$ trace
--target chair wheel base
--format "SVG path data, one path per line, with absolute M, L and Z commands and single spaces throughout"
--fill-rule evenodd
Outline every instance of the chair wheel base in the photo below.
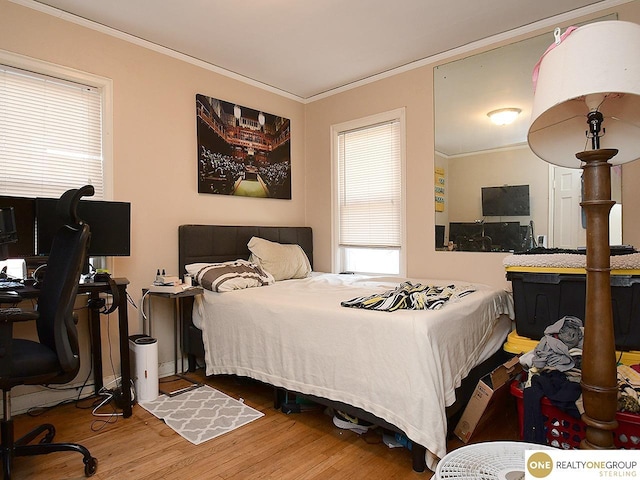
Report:
M 94 475 L 95 474 L 97 470 L 98 462 L 97 458 L 93 457 L 89 457 L 89 458 L 84 460 L 85 464 L 85 467 L 84 472 L 86 477 L 90 477 Z
M 49 444 L 53 442 L 56 433 L 55 428 L 53 425 L 48 425 L 48 429 L 47 433 L 40 441 L 41 444 Z

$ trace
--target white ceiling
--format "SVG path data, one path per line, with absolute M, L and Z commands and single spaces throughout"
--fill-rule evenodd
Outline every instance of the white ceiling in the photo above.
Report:
M 133 39 L 151 43 L 209 64 L 248 81 L 257 83 L 303 101 L 420 62 L 442 53 L 554 17 L 572 12 L 624 3 L 629 0 L 563 0 L 543 1 L 519 0 L 186 0 L 11 0 L 43 11 L 69 19 L 93 24 L 95 28 L 110 30 L 113 34 L 125 34 Z
M 434 70 L 435 129 L 436 151 L 447 157 L 451 157 L 527 144 L 527 135 L 533 101 L 532 71 L 536 63 L 554 40 L 553 33 L 541 35 L 438 66 Z M 486 113 L 503 108 L 516 108 L 522 111 L 513 124 L 500 126 L 492 124 Z

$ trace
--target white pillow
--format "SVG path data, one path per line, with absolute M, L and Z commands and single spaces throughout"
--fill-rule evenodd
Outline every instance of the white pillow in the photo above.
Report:
M 240 260 L 212 264 L 204 263 L 198 263 L 186 265 L 185 268 L 203 288 L 216 292 L 223 292 L 267 285 L 274 283 L 274 279 L 272 275 L 257 264 L 239 259 Z
M 257 237 L 252 237 L 248 243 L 249 250 L 252 252 L 249 260 L 261 266 L 263 269 L 272 274 L 276 281 L 290 279 L 307 277 L 311 272 L 310 262 L 303 249 L 298 244 L 282 244 L 270 241 Z

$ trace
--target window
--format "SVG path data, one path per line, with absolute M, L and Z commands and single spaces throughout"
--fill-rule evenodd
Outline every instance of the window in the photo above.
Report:
M 334 146 L 333 164 L 335 168 L 334 185 L 334 260 L 335 270 L 365 273 L 394 274 L 404 274 L 404 207 L 404 110 L 401 109 L 332 127 Z
M 110 150 L 103 140 L 110 122 L 106 122 L 105 106 L 110 95 L 110 81 L 5 52 L 0 52 L 0 195 L 34 197 L 58 197 L 66 190 L 92 184 L 96 191 L 94 199 L 106 198 L 105 191 L 107 175 L 105 159 Z

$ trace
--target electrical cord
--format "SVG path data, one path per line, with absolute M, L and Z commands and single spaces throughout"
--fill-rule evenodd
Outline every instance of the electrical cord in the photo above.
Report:
M 92 409 L 92 414 L 97 417 L 115 417 L 124 415 L 120 412 L 117 412 L 117 408 L 114 404 L 116 403 L 116 392 L 108 389 L 102 389 L 99 394 L 103 399 Z M 112 406 L 112 412 L 106 413 L 100 413 L 99 409 L 108 405 Z
M 77 405 L 77 408 L 84 409 L 84 410 L 91 409 L 93 416 L 103 417 L 105 418 L 95 419 L 90 423 L 90 429 L 94 432 L 100 431 L 109 424 L 115 423 L 120 415 L 117 411 L 115 406 L 112 405 L 111 401 L 113 397 L 111 391 L 103 389 L 98 394 L 97 398 L 94 398 L 90 405 L 84 406 Z M 111 405 L 112 411 L 107 413 L 98 412 L 98 410 L 108 405 Z
M 116 368 L 113 362 L 113 343 L 111 340 L 111 313 L 107 317 L 107 338 L 109 345 L 109 362 L 111 365 L 111 374 L 112 372 L 115 379 L 116 387 L 119 387 L 121 392 L 124 390 L 121 382 L 118 386 L 118 380 L 122 381 L 122 376 L 118 377 L 116 374 Z
M 64 405 L 71 403 L 76 400 L 66 399 L 55 404 L 46 406 L 38 406 L 29 408 L 26 412 L 27 415 L 31 417 L 37 417 L 58 407 Z
M 117 408 L 123 408 L 122 401 L 121 385 L 119 383 L 122 378 L 116 375 L 113 354 L 110 323 L 111 323 L 111 313 L 106 314 L 107 320 L 107 337 L 109 348 L 109 361 L 114 379 L 115 389 L 111 389 L 105 386 L 97 393 L 98 398 L 88 407 L 81 407 L 86 409 L 91 408 L 93 416 L 106 418 L 106 420 L 102 419 L 92 421 L 91 426 L 91 431 L 100 431 L 108 424 L 116 422 L 118 416 L 123 416 L 123 412 L 118 412 Z M 112 411 L 106 412 L 100 410 L 107 406 L 111 407 Z M 93 355 L 93 346 L 91 346 L 91 355 Z M 88 328 L 92 328 L 91 321 Z M 84 308 L 90 309 L 88 305 Z
M 128 302 L 136 309 L 138 309 L 138 307 L 128 291 L 127 290 L 126 294 Z
M 144 309 L 145 301 L 146 297 L 149 295 L 150 291 L 148 289 L 143 295 L 141 298 L 141 305 L 139 309 L 144 321 L 148 323 L 149 319 L 146 314 Z
M 96 394 L 89 394 L 82 398 L 82 393 L 85 388 L 93 386 L 93 384 L 89 384 L 88 381 L 91 376 L 92 369 L 91 368 L 88 374 L 81 386 L 77 387 L 64 387 L 60 388 L 56 387 L 52 387 L 49 385 L 43 385 L 43 387 L 49 390 L 58 391 L 78 390 L 78 396 L 74 399 L 69 398 L 50 406 L 45 406 L 33 407 L 27 410 L 28 416 L 36 417 L 57 407 L 68 404 L 74 403 L 76 408 L 83 408 L 79 406 L 81 401 L 94 397 Z

